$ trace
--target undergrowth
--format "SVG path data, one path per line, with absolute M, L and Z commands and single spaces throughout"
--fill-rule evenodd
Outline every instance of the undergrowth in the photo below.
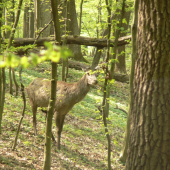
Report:
M 71 111 L 66 116 L 63 130 L 61 138 L 61 149 L 59 152 L 55 143 L 52 143 L 52 160 L 51 169 L 58 169 L 62 170 L 66 169 L 85 170 L 103 170 L 107 169 L 107 140 L 105 136 L 103 123 L 97 107 L 101 103 L 103 95 L 100 90 L 100 86 L 91 89 L 87 96 L 82 101 L 75 105 Z M 28 100 L 28 95 L 27 98 L 26 109 L 15 151 L 11 150 L 14 140 L 19 120 L 21 116 L 23 105 L 21 94 L 17 97 L 9 95 L 9 87 L 8 70 L 6 70 L 6 94 L 2 125 L 2 133 L 0 143 L 0 169 L 42 169 L 44 159 L 45 125 L 45 114 L 38 110 L 37 115 L 37 129 L 38 135 L 34 136 L 31 107 Z M 127 111 L 128 97 L 128 84 L 124 84 L 116 81 L 112 87 L 111 96 L 109 118 L 108 122 L 109 128 L 109 132 L 111 135 L 112 149 L 112 169 L 116 170 L 125 168 L 119 161 L 119 156 L 121 149 L 125 130 L 127 114 L 115 108 L 117 106 Z M 41 77 L 50 78 L 51 67 L 49 62 L 45 62 L 35 67 L 36 66 L 32 66 L 22 71 L 22 80 L 25 87 L 27 87 L 34 78 Z M 76 82 L 84 75 L 83 71 L 78 71 L 73 69 L 69 69 L 68 82 Z M 53 120 L 53 133 L 56 139 L 57 137 L 56 128 Z M 61 68 L 59 65 L 58 70 L 58 78 L 60 81 L 61 73 Z M 15 69 L 17 82 L 19 82 L 18 69 Z

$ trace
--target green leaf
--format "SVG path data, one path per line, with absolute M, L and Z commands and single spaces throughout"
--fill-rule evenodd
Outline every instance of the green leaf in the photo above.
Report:
M 4 61 L 0 61 L 0 68 L 2 68 L 6 67 L 6 62 Z
M 120 30 L 123 31 L 124 29 L 124 27 L 121 27 Z
M 25 56 L 21 58 L 20 63 L 21 64 L 23 68 L 27 68 L 29 65 L 28 58 Z
M 30 60 L 32 64 L 33 63 L 35 65 L 36 65 L 40 62 L 38 62 L 39 56 L 37 54 L 31 53 L 29 58 L 29 62 Z
M 128 24 L 127 23 L 127 22 L 125 18 L 123 18 L 122 23 Z
M 113 139 L 113 142 L 116 146 L 118 143 L 118 141 L 114 140 Z
M 66 47 L 62 47 L 61 52 L 61 57 L 65 60 L 69 57 L 73 56 L 73 54 L 71 50 Z
M 13 68 L 18 66 L 20 62 L 20 58 L 17 56 L 11 53 L 8 53 L 6 58 L 6 62 L 7 66 L 9 66 Z
M 44 42 L 45 47 L 49 48 L 47 49 L 49 50 L 53 50 L 53 45 L 49 42 Z
M 50 57 L 49 58 L 54 62 L 59 62 L 61 54 L 60 52 L 53 51 L 50 53 Z

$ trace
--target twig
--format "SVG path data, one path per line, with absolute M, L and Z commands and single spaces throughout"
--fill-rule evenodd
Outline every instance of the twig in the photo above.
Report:
M 118 105 L 115 106 L 117 107 L 113 109 L 118 109 L 122 111 L 127 114 L 127 111 L 123 109 L 118 107 Z
M 53 20 L 52 18 L 47 25 L 42 29 L 41 29 L 34 42 L 33 45 L 35 45 L 36 41 L 39 39 L 40 35 L 49 25 L 49 23 L 50 25 Z

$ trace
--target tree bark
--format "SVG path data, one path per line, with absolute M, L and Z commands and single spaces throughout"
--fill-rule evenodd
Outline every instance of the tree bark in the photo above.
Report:
M 52 63 L 52 72 L 51 79 L 52 77 L 51 84 L 51 94 L 49 104 L 49 109 L 47 113 L 46 130 L 45 142 L 44 153 L 44 164 L 43 169 L 46 170 L 50 170 L 51 164 L 51 144 L 52 126 L 52 119 L 54 111 L 55 104 L 56 98 L 57 79 L 57 63 L 53 62 Z M 60 27 L 58 13 L 58 0 L 51 0 L 51 5 L 53 18 L 54 24 L 55 36 L 55 40 L 59 42 L 61 41 L 60 36 Z M 58 145 L 59 147 L 59 142 Z
M 135 66 L 135 71 L 133 83 L 133 98 L 130 116 L 130 133 L 128 155 L 126 162 L 126 170 L 141 170 L 145 169 L 152 170 L 166 170 L 170 169 L 170 124 L 169 126 L 170 118 L 170 106 L 169 102 L 170 96 L 170 52 L 169 44 L 170 36 L 170 5 L 169 1 L 165 0 L 160 1 L 156 0 L 147 1 L 139 0 L 138 20 L 137 41 L 137 56 Z
M 123 148 L 120 155 L 120 162 L 121 160 L 124 164 L 126 162 L 128 146 L 129 141 L 130 125 L 130 117 L 131 111 L 133 104 L 133 86 L 134 72 L 135 64 L 135 60 L 137 57 L 136 39 L 137 30 L 138 16 L 138 8 L 139 2 L 140 1 L 136 0 L 134 6 L 134 14 L 132 28 L 131 33 L 132 31 L 132 46 L 131 63 L 131 67 L 130 80 L 129 78 L 130 82 L 130 87 L 129 104 L 127 120 L 127 123 L 125 135 L 123 146 Z

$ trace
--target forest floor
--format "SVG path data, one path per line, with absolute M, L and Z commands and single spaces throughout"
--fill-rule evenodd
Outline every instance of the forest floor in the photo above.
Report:
M 61 150 L 58 152 L 56 144 L 52 142 L 51 169 L 56 170 L 107 170 L 107 140 L 104 131 L 103 123 L 100 115 L 95 105 L 101 104 L 103 95 L 100 89 L 102 83 L 96 87 L 91 89 L 87 95 L 80 103 L 76 104 L 73 108 L 67 115 L 65 119 L 63 131 L 61 137 Z M 18 139 L 16 148 L 13 152 L 12 149 L 19 121 L 22 113 L 23 103 L 21 95 L 16 97 L 9 94 L 9 79 L 6 75 L 7 81 L 6 96 L 2 124 L 2 134 L 0 137 L 0 169 L 11 170 L 22 170 L 31 169 L 42 170 L 44 159 L 45 126 L 45 114 L 38 110 L 37 117 L 37 129 L 38 135 L 34 136 L 31 108 L 26 94 L 27 101 L 25 114 Z M 127 110 L 128 104 L 129 88 L 129 84 L 117 82 L 115 82 L 112 86 L 110 102 L 110 108 L 108 124 L 109 132 L 111 136 L 111 152 L 112 170 L 120 170 L 124 169 L 124 165 L 119 161 L 119 157 L 123 142 L 126 124 L 127 115 L 123 111 L 116 109 L 116 105 L 122 109 Z M 45 62 L 35 67 L 32 66 L 22 71 L 22 78 L 25 88 L 35 77 L 41 77 L 50 78 L 50 70 L 51 70 L 49 62 Z M 76 82 L 82 77 L 84 73 L 73 69 L 69 69 L 69 75 L 68 82 Z M 53 120 L 53 127 L 52 132 L 57 140 L 56 126 Z M 61 75 L 61 67 L 58 67 L 58 73 L 60 79 Z M 16 77 L 18 81 L 18 73 L 16 69 Z M 8 69 L 5 73 L 8 75 Z

